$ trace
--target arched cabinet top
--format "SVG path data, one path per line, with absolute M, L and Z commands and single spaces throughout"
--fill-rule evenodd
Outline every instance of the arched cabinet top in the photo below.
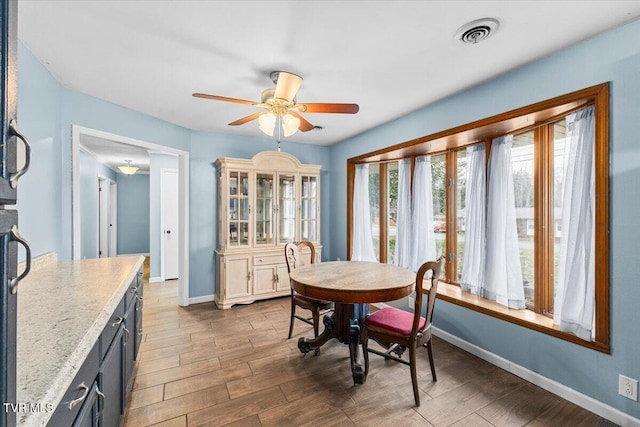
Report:
M 296 157 L 288 153 L 275 151 L 264 151 L 258 153 L 251 159 L 247 159 L 224 157 L 218 158 L 214 165 L 219 168 L 235 168 L 252 169 L 268 171 L 286 171 L 304 173 L 318 173 L 322 166 L 316 165 L 302 164 Z

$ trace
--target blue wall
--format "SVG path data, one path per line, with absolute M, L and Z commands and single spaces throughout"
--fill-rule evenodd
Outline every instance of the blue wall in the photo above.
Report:
M 19 42 L 18 51 L 19 64 L 18 81 L 18 126 L 23 134 L 27 135 L 32 147 L 30 171 L 19 179 L 18 194 L 19 226 L 21 234 L 29 243 L 34 255 L 49 252 L 60 252 L 63 238 L 61 227 L 62 220 L 61 181 L 62 169 L 60 123 L 59 111 L 63 89 L 23 45 Z
M 118 227 L 117 232 L 117 255 L 128 254 L 147 254 L 151 251 L 149 246 L 150 238 L 149 234 L 150 226 L 150 174 L 137 173 L 133 175 L 126 175 L 118 173 L 116 178 L 118 195 L 117 202 Z
M 331 229 L 332 255 L 344 257 L 346 253 L 346 160 L 351 157 L 433 133 L 604 82 L 611 81 L 610 154 L 610 239 L 611 355 L 604 354 L 438 300 L 434 321 L 436 326 L 475 345 L 596 399 L 640 419 L 640 404 L 618 395 L 618 374 L 640 379 L 640 289 L 635 268 L 638 263 L 637 247 L 640 237 L 638 222 L 640 206 L 640 152 L 638 141 L 640 130 L 640 29 L 640 21 L 609 32 L 436 103 L 402 118 L 333 146 L 331 154 L 332 185 L 330 198 L 336 219 Z
M 114 181 L 116 180 L 116 173 L 112 170 L 106 167 L 90 155 L 81 150 L 80 153 L 80 217 L 81 239 L 81 259 L 98 258 L 98 200 L 99 196 L 98 185 L 98 176 Z

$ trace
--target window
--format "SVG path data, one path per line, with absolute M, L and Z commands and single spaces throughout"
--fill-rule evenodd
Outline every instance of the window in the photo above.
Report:
M 387 234 L 386 243 L 387 263 L 392 264 L 394 263 L 397 224 L 398 202 L 398 162 L 391 162 L 387 164 L 386 172 L 387 170 L 387 186 L 388 197 L 386 197 L 387 209 Z
M 467 163 L 466 150 L 460 150 L 455 152 L 456 160 L 456 180 L 455 184 L 456 192 L 456 214 L 455 218 L 456 240 L 455 248 L 456 248 L 455 258 L 456 262 L 456 270 L 455 281 L 459 282 L 462 272 L 463 258 L 465 238 L 465 211 Z
M 512 169 L 514 188 L 514 195 L 516 211 L 516 221 L 518 236 L 518 243 L 526 306 L 531 309 L 535 309 L 535 243 L 534 238 L 535 232 L 534 197 L 535 186 L 534 179 L 534 159 L 535 145 L 534 130 L 514 136 L 512 148 Z
M 380 213 L 381 207 L 380 202 L 381 198 L 380 191 L 380 165 L 376 164 L 372 164 L 369 168 L 369 199 L 373 241 L 376 259 L 380 261 L 384 261 L 380 257 L 380 231 L 381 233 Z
M 433 227 L 437 255 L 447 255 L 443 280 L 449 286 L 457 286 L 460 281 L 463 264 L 466 226 L 465 221 L 467 181 L 467 148 L 485 142 L 487 161 L 490 155 L 492 139 L 502 135 L 512 134 L 511 159 L 518 248 L 527 311 L 536 315 L 510 315 L 499 309 L 489 308 L 485 305 L 452 297 L 450 293 L 437 296 L 469 308 L 605 352 L 609 352 L 609 332 L 608 295 L 609 289 L 608 240 L 608 84 L 603 84 L 446 131 L 348 160 L 349 169 L 358 163 L 368 163 L 372 169 L 379 166 L 378 182 L 384 178 L 385 185 L 379 186 L 375 195 L 370 194 L 373 212 L 373 200 L 377 200 L 378 206 L 384 206 L 387 221 L 378 222 L 378 235 L 385 238 L 375 242 L 380 262 L 394 262 L 392 246 L 395 242 L 393 214 L 397 201 L 397 160 L 431 155 L 433 203 Z M 564 188 L 566 140 L 565 116 L 591 105 L 595 106 L 595 190 L 597 206 L 595 224 L 596 257 L 605 262 L 597 262 L 595 269 L 596 291 L 595 338 L 591 341 L 584 341 L 541 320 L 553 316 L 554 293 L 558 283 L 558 263 L 562 230 L 562 196 Z

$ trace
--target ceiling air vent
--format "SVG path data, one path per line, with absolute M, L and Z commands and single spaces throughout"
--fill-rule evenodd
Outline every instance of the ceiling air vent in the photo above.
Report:
M 499 23 L 496 19 L 490 18 L 483 18 L 468 23 L 459 28 L 455 34 L 455 38 L 465 43 L 475 44 L 490 37 L 499 27 Z

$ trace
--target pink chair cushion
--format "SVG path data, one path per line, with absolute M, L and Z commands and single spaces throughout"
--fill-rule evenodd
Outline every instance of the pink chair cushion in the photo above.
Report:
M 379 328 L 388 330 L 398 334 L 407 335 L 411 335 L 414 314 L 392 307 L 386 307 L 375 312 L 366 318 L 365 324 Z M 423 328 L 426 322 L 425 318 L 421 317 L 419 328 Z

